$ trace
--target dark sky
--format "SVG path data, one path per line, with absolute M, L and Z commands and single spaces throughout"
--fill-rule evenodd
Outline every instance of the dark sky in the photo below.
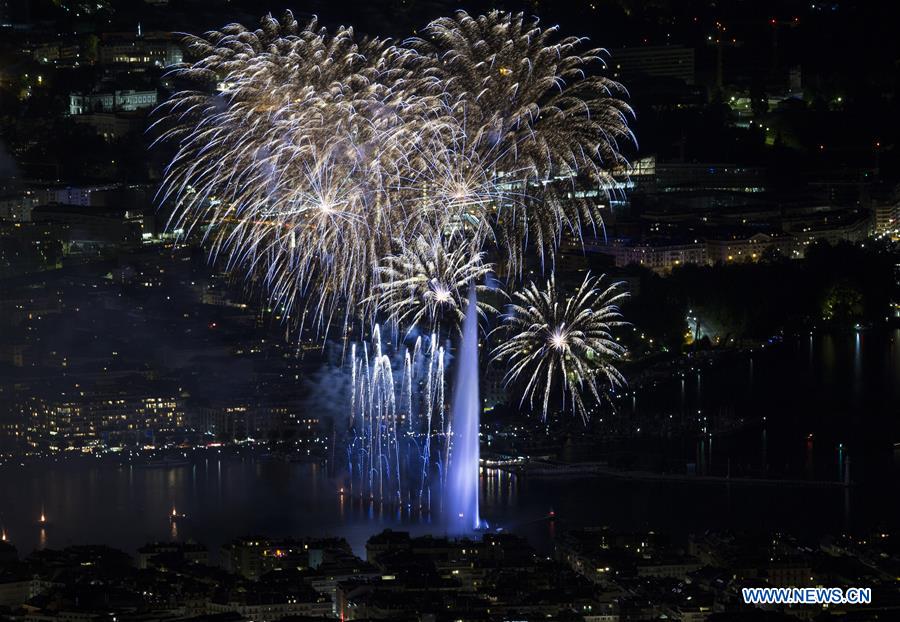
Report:
M 795 54 L 804 65 L 851 75 L 877 70 L 883 72 L 897 72 L 900 46 L 895 30 L 897 22 L 896 2 L 884 1 L 850 2 L 838 0 L 816 4 L 815 0 L 726 0 L 719 2 L 683 0 L 340 0 L 173 0 L 167 9 L 152 9 L 140 2 L 113 0 L 122 6 L 121 17 L 126 20 L 137 4 L 149 26 L 170 27 L 174 17 L 191 31 L 213 28 L 232 21 L 254 23 L 264 12 L 278 13 L 289 7 L 299 16 L 317 14 L 325 24 L 349 24 L 368 34 L 405 38 L 434 18 L 461 8 L 477 13 L 498 7 L 540 16 L 544 24 L 559 24 L 567 34 L 588 35 L 597 44 L 609 47 L 627 45 L 671 43 L 702 44 L 716 21 L 720 21 L 749 46 L 770 46 L 773 34 L 770 19 L 777 19 L 779 44 L 786 54 Z

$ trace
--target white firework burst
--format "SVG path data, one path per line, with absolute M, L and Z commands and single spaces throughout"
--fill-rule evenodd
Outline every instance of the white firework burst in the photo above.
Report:
M 463 13 L 431 23 L 424 38 L 401 45 L 378 39 L 358 38 L 350 27 L 329 32 L 313 21 L 301 26 L 289 12 L 279 20 L 268 15 L 255 31 L 236 25 L 186 40 L 193 60 L 172 70 L 172 80 L 185 86 L 159 108 L 158 139 L 176 146 L 160 190 L 160 199 L 174 206 L 170 227 L 187 235 L 200 233 L 230 269 L 245 271 L 289 315 L 300 305 L 326 336 L 333 319 L 372 315 L 374 302 L 385 296 L 391 270 L 416 263 L 427 249 L 444 248 L 449 235 L 460 244 L 449 254 L 468 276 L 482 274 L 481 253 L 489 250 L 511 280 L 520 275 L 528 246 L 551 258 L 565 233 L 580 237 L 582 228 L 600 223 L 599 198 L 584 199 L 586 187 L 602 194 L 620 163 L 619 141 L 630 136 L 626 121 L 629 110 L 616 83 L 587 74 L 601 55 L 576 38 L 562 38 L 519 15 L 494 11 L 476 18 Z M 433 319 L 434 307 L 408 314 L 406 305 L 381 304 L 387 320 Z
M 480 295 L 489 290 L 484 283 L 493 266 L 483 261 L 483 254 L 474 249 L 470 241 L 432 233 L 419 236 L 403 246 L 399 254 L 386 257 L 378 270 L 380 278 L 373 300 L 385 314 L 410 330 L 417 326 L 434 332 L 441 326 L 447 328 L 460 326 L 466 314 L 469 288 L 474 287 Z M 497 312 L 478 295 L 477 309 L 481 315 Z
M 634 140 L 626 119 L 634 113 L 620 97 L 626 92 L 619 83 L 590 73 L 603 65 L 601 48 L 588 48 L 583 38 L 558 36 L 557 28 L 540 28 L 536 19 L 496 10 L 474 17 L 463 11 L 431 22 L 423 39 L 412 39 L 410 44 L 432 60 L 431 74 L 444 86 L 452 113 L 466 132 L 468 145 L 479 154 L 491 153 L 497 161 L 491 173 L 530 200 L 500 205 L 492 224 L 498 231 L 497 238 L 511 265 L 510 275 L 520 275 L 526 245 L 532 244 L 541 255 L 553 257 L 564 233 L 580 239 L 585 226 L 595 230 L 602 225 L 601 205 L 614 183 L 613 171 L 626 162 L 620 152 L 620 143 Z
M 505 340 L 493 350 L 494 359 L 504 361 L 508 364 L 507 383 L 520 382 L 524 385 L 522 403 L 527 399 L 533 408 L 536 396 L 541 395 L 541 410 L 545 419 L 549 408 L 551 393 L 557 389 L 562 395 L 561 407 L 565 410 L 567 400 L 574 411 L 587 421 L 586 396 L 600 400 L 604 383 L 614 387 L 626 382 L 615 366 L 625 355 L 626 349 L 617 342 L 613 333 L 617 327 L 624 325 L 618 305 L 627 295 L 621 288 L 621 282 L 601 287 L 602 277 L 592 277 L 589 273 L 573 296 L 564 299 L 552 275 L 543 290 L 533 282 L 515 294 L 504 325 L 497 329 Z
M 441 122 L 434 119 L 435 104 L 426 92 L 430 77 L 415 77 L 416 54 L 376 39 L 357 41 L 351 28 L 329 33 L 313 22 L 301 27 L 289 12 L 281 21 L 268 16 L 256 32 L 233 24 L 222 31 L 187 40 L 196 61 L 173 70 L 173 78 L 194 87 L 178 92 L 161 107 L 160 140 L 176 142 L 177 151 L 164 177 L 160 197 L 177 205 L 170 226 L 188 233 L 202 226 L 215 254 L 227 255 L 230 267 L 241 267 L 266 282 L 274 299 L 289 308 L 302 297 L 315 309 L 317 318 L 326 318 L 338 308 L 353 308 L 371 292 L 374 265 L 390 252 L 393 238 L 416 231 L 423 214 L 401 189 L 400 179 L 414 176 L 406 167 L 418 134 Z

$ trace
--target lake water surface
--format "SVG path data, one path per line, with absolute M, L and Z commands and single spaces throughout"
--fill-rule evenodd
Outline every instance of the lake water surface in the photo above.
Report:
M 900 523 L 900 451 L 896 448 L 900 410 L 900 333 L 895 332 L 803 337 L 751 355 L 733 357 L 683 382 L 677 378 L 637 392 L 635 413 L 723 412 L 755 420 L 751 426 L 700 447 L 715 474 L 725 465 L 797 479 L 838 480 L 849 458 L 854 486 L 808 487 L 765 486 L 734 483 L 681 483 L 593 478 L 550 480 L 486 470 L 481 475 L 481 512 L 491 525 L 524 533 L 540 548 L 545 548 L 561 525 L 606 525 L 619 530 L 651 529 L 678 534 L 707 529 L 784 529 L 817 533 L 896 528 Z M 320 465 L 223 456 L 211 451 L 195 457 L 190 465 L 171 468 L 146 468 L 79 461 L 0 467 L 0 525 L 22 554 L 38 547 L 60 547 L 72 544 L 106 544 L 132 552 L 147 541 L 192 538 L 215 549 L 233 538 L 253 533 L 274 536 L 337 535 L 346 537 L 358 552 L 371 535 L 387 527 L 442 534 L 436 503 L 432 515 L 400 513 L 340 493 L 342 482 L 331 479 Z M 647 444 L 676 464 L 696 451 L 655 439 Z M 173 508 L 187 516 L 174 522 L 168 517 Z M 49 524 L 42 529 L 36 522 L 42 510 Z M 546 520 L 551 510 L 559 520 Z

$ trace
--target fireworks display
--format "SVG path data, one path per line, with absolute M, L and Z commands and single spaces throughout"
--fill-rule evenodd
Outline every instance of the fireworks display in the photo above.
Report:
M 542 412 L 546 416 L 554 389 L 559 390 L 564 400 L 570 394 L 574 410 L 586 419 L 587 415 L 584 399 L 588 394 L 599 401 L 601 397 L 600 381 L 616 386 L 624 383 L 624 379 L 614 365 L 625 354 L 625 348 L 617 343 L 613 335 L 614 329 L 624 324 L 617 304 L 628 295 L 621 290 L 621 283 L 615 283 L 603 289 L 601 285 L 602 278 L 587 276 L 573 296 L 564 298 L 557 287 L 555 277 L 551 275 L 544 290 L 532 283 L 515 295 L 504 326 L 500 328 L 507 338 L 494 350 L 494 357 L 508 362 L 509 368 L 507 379 L 512 382 L 522 380 L 524 387 L 522 401 L 528 399 L 533 406 L 536 396 L 540 395 Z
M 483 244 L 499 249 L 506 273 L 517 274 L 527 245 L 552 255 L 563 233 L 600 223 L 600 200 L 574 188 L 605 192 L 612 168 L 622 163 L 617 141 L 629 135 L 620 85 L 601 77 L 585 77 L 600 55 L 575 38 L 557 39 L 555 29 L 543 29 L 519 16 L 495 11 L 476 18 L 463 13 L 431 23 L 424 37 L 400 46 L 376 39 L 358 39 L 350 27 L 328 32 L 314 21 L 302 26 L 288 12 L 280 21 L 268 16 L 256 31 L 236 25 L 187 41 L 194 62 L 175 68 L 172 77 L 189 84 L 160 108 L 159 140 L 174 142 L 178 149 L 165 175 L 160 197 L 177 205 L 171 227 L 187 234 L 200 227 L 216 254 L 262 279 L 275 302 L 290 309 L 302 301 L 320 321 L 371 297 L 388 271 L 379 270 L 388 256 L 400 257 L 423 230 L 464 232 L 478 253 Z
M 439 490 L 443 484 L 449 459 L 451 422 L 445 407 L 445 352 L 434 333 L 427 339 L 417 338 L 411 348 L 388 353 L 382 343 L 380 331 L 376 326 L 371 342 L 352 347 L 350 360 L 351 372 L 351 401 L 346 456 L 351 488 L 360 495 L 422 508 L 430 506 L 432 486 L 431 476 L 433 467 L 438 471 L 435 483 Z
M 324 29 L 314 20 L 302 25 L 288 12 L 280 19 L 266 17 L 255 31 L 236 24 L 187 40 L 190 61 L 173 69 L 170 78 L 183 87 L 158 109 L 157 139 L 176 148 L 161 185 L 160 200 L 174 207 L 169 227 L 184 236 L 199 235 L 228 269 L 244 273 L 298 329 L 314 328 L 323 339 L 337 321 L 345 336 L 352 320 L 372 328 L 379 321 L 410 332 L 449 334 L 465 317 L 470 287 L 482 292 L 491 271 L 512 285 L 523 273 L 527 254 L 536 253 L 549 270 L 564 235 L 577 239 L 602 224 L 601 210 L 613 181 L 613 171 L 621 169 L 620 141 L 631 141 L 623 87 L 596 74 L 602 66 L 601 51 L 516 14 L 493 11 L 475 18 L 463 12 L 431 22 L 418 36 L 402 43 L 358 37 L 352 28 Z M 578 411 L 584 414 L 583 389 L 597 396 L 599 376 L 618 382 L 612 363 L 622 351 L 608 338 L 616 316 L 614 300 L 594 295 L 594 280 L 586 280 L 578 296 L 563 305 L 567 314 L 557 315 L 556 307 L 527 306 L 557 299 L 554 277 L 547 292 L 526 288 L 507 327 L 519 329 L 499 351 L 512 362 L 511 379 L 532 372 L 526 394 L 533 396 L 546 376 L 545 411 L 554 374 L 559 374 Z M 536 321 L 565 330 L 560 347 L 550 347 Z M 366 358 L 366 387 L 372 392 L 384 363 Z M 379 401 L 358 386 L 360 399 Z M 479 299 L 481 314 L 497 313 Z
M 455 241 L 439 235 L 434 234 L 429 236 L 419 236 L 403 246 L 401 253 L 385 258 L 383 267 L 379 270 L 380 276 L 377 296 L 386 315 L 393 318 L 402 325 L 420 327 L 425 330 L 436 330 L 441 325 L 459 325 L 464 317 L 467 300 L 467 291 L 470 286 L 480 293 L 489 289 L 482 283 L 491 271 L 491 265 L 483 262 L 483 254 L 471 248 L 471 242 Z M 495 309 L 482 301 L 477 303 L 481 314 L 496 313 Z
M 430 68 L 447 93 L 452 115 L 464 127 L 467 143 L 484 161 L 490 161 L 495 175 L 506 184 L 523 190 L 523 199 L 502 205 L 492 222 L 513 274 L 521 270 L 526 242 L 530 240 L 539 253 L 553 253 L 563 232 L 580 238 L 583 227 L 596 227 L 602 223 L 597 197 L 584 199 L 579 190 L 610 187 L 613 168 L 625 162 L 619 151 L 619 140 L 631 139 L 626 120 L 631 111 L 618 96 L 624 92 L 620 84 L 589 73 L 603 66 L 600 49 L 587 49 L 583 39 L 572 37 L 557 39 L 557 28 L 540 29 L 536 19 L 528 20 L 523 16 L 493 11 L 475 18 L 464 12 L 431 22 L 423 39 L 413 39 L 410 44 L 429 58 L 440 60 Z
M 166 172 L 161 197 L 178 205 L 171 226 L 187 232 L 202 225 L 215 254 L 226 256 L 230 267 L 240 267 L 260 278 L 274 301 L 291 311 L 301 300 L 319 321 L 328 321 L 338 304 L 350 308 L 370 294 L 374 267 L 391 252 L 394 239 L 414 233 L 437 203 L 422 204 L 422 190 L 414 184 L 420 176 L 420 153 L 441 145 L 440 101 L 426 93 L 430 78 L 415 78 L 416 54 L 378 40 L 357 40 L 351 28 L 330 33 L 313 22 L 301 27 L 289 12 L 279 21 L 268 16 L 254 32 L 237 25 L 187 41 L 195 62 L 175 69 L 172 76 L 195 87 L 177 92 L 161 109 L 160 140 L 177 142 L 178 150 Z

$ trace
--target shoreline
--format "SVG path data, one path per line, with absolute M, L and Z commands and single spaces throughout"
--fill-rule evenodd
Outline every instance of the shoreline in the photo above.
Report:
M 580 479 L 606 478 L 642 481 L 656 481 L 678 483 L 737 484 L 741 485 L 828 488 L 851 488 L 855 483 L 833 480 L 809 480 L 720 476 L 665 473 L 656 473 L 648 471 L 615 469 L 599 463 L 554 464 L 545 462 L 533 462 L 515 465 L 488 465 L 518 476 L 524 476 L 539 479 Z

